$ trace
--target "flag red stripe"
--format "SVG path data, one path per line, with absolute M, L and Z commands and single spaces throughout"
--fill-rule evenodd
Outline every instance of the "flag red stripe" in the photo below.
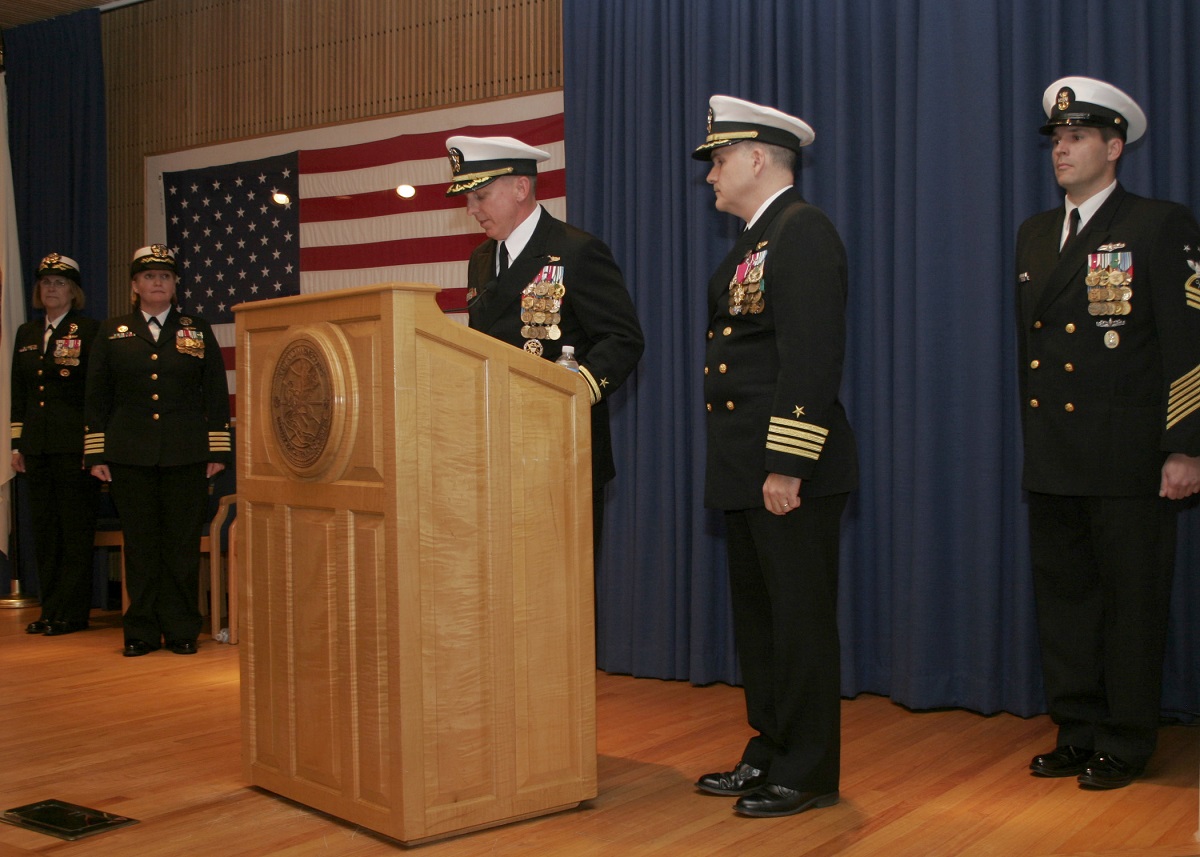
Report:
M 306 197 L 300 200 L 300 218 L 302 223 L 348 221 L 360 218 L 456 209 L 464 207 L 462 197 L 445 197 L 445 190 L 449 183 L 449 176 L 445 183 L 420 186 L 412 199 L 406 200 L 399 197 L 393 188 L 365 193 L 327 197 Z M 565 196 L 565 169 L 549 171 L 538 175 L 538 195 L 542 200 Z
M 564 136 L 564 119 L 561 113 L 550 116 L 510 123 L 475 125 L 420 134 L 402 135 L 383 140 L 317 150 L 302 150 L 298 153 L 301 174 L 343 171 L 391 164 L 400 161 L 428 159 L 447 156 L 445 141 L 449 136 L 460 135 L 487 136 L 514 136 L 530 145 L 539 146 L 562 141 Z
M 468 258 L 473 249 L 484 239 L 482 232 L 414 239 L 402 239 L 362 244 L 316 247 L 304 247 L 300 249 L 301 270 L 306 273 L 322 271 L 360 269 L 412 264 L 461 261 Z

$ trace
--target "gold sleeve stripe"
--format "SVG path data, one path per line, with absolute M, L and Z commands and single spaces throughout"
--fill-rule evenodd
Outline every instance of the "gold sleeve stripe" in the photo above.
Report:
M 768 441 L 765 447 L 769 450 L 786 453 L 815 460 L 819 459 L 819 451 L 813 451 L 806 449 L 797 449 L 784 446 Z
M 11 425 L 11 439 L 21 439 L 23 428 L 23 422 L 13 422 Z
M 585 379 L 589 387 L 591 399 L 591 404 L 595 404 L 599 402 L 602 396 L 602 392 L 594 377 L 587 368 L 581 365 L 578 373 Z
M 815 425 L 773 416 L 770 421 L 766 446 L 770 450 L 782 452 L 817 460 L 821 453 L 829 431 Z
M 1193 274 L 1186 282 L 1184 288 L 1186 301 L 1188 306 L 1195 309 L 1200 309 L 1200 274 Z
M 824 436 L 828 436 L 828 429 L 813 424 L 781 417 L 774 416 L 770 418 L 770 423 L 772 427 L 792 428 L 814 433 Z
M 1166 428 L 1169 430 L 1180 422 L 1200 409 L 1200 365 L 1174 381 L 1170 386 L 1166 422 Z
M 84 454 L 103 454 L 105 451 L 105 433 L 99 432 L 97 433 L 89 433 L 85 435 L 85 443 Z
M 211 431 L 208 433 L 209 439 L 209 448 L 210 452 L 232 452 L 231 437 L 229 431 Z

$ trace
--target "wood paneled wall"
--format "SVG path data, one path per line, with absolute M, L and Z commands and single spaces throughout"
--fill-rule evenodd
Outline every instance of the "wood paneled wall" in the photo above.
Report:
M 104 13 L 102 23 L 108 118 L 110 314 L 129 310 L 128 260 L 143 241 L 143 158 L 147 155 L 247 137 L 562 87 L 561 0 L 153 0 Z

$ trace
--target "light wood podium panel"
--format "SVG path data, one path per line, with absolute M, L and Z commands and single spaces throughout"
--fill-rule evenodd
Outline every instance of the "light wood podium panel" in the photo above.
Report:
M 447 319 L 436 305 L 434 285 L 393 284 L 244 304 L 236 309 L 238 419 L 238 547 L 242 570 L 242 714 L 245 772 L 251 783 L 409 844 L 568 808 L 596 795 L 596 770 L 589 396 L 580 377 Z

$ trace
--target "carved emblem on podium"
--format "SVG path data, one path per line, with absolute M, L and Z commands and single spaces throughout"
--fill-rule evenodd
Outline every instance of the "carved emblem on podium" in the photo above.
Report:
M 327 473 L 336 460 L 346 463 L 340 449 L 348 418 L 353 420 L 347 407 L 347 386 L 349 353 L 339 332 L 329 324 L 300 331 L 284 345 L 275 364 L 269 387 L 271 424 L 276 447 L 285 465 L 298 476 L 305 478 L 337 478 L 341 473 Z

